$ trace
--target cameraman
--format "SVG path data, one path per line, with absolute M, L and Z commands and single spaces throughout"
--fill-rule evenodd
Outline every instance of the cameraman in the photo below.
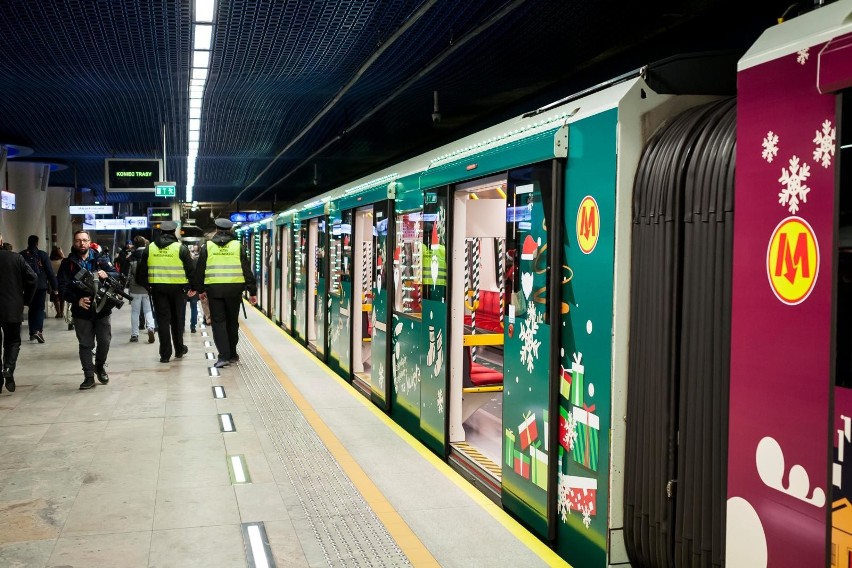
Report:
M 81 230 L 74 233 L 71 253 L 61 262 L 58 273 L 59 288 L 63 298 L 71 304 L 75 330 L 79 345 L 79 355 L 84 375 L 84 381 L 80 386 L 81 391 L 95 386 L 94 376 L 97 375 L 98 381 L 105 385 L 110 381 L 104 368 L 106 363 L 111 337 L 110 306 L 105 306 L 100 312 L 96 312 L 93 303 L 94 295 L 75 280 L 75 276 L 83 269 L 103 280 L 108 277 L 117 278 L 117 274 L 107 255 L 100 255 L 90 248 L 91 241 L 88 231 Z M 97 339 L 97 346 L 94 363 L 91 355 Z

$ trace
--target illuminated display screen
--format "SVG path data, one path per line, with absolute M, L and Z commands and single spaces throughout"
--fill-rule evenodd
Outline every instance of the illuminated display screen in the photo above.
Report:
M 0 191 L 0 195 L 2 196 L 2 200 L 0 202 L 2 205 L 2 209 L 9 210 L 16 210 L 16 198 L 15 194 L 10 192 L 4 191 Z
M 162 160 L 114 159 L 106 159 L 105 164 L 106 187 L 107 191 L 131 192 L 154 192 L 155 183 L 161 181 Z

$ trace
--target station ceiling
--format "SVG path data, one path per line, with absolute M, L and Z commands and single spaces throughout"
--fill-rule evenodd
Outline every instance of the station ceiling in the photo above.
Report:
M 608 0 L 219 0 L 215 7 L 196 165 L 194 199 L 246 210 L 272 202 L 279 209 L 466 134 L 659 59 L 681 52 L 717 49 L 743 50 L 783 13 L 789 0 L 750 4 L 747 16 L 739 4 L 728 0 L 676 0 L 655 2 Z M 68 168 L 51 174 L 51 185 L 87 187 L 104 200 L 104 158 L 162 158 L 164 138 L 168 178 L 177 181 L 179 199 L 186 195 L 194 9 L 190 0 L 1 0 L 0 5 L 0 143 L 22 144 L 35 150 L 30 158 L 65 164 Z M 108 202 L 153 200 L 152 194 L 109 193 Z M 434 92 L 438 93 L 440 121 L 433 123 Z

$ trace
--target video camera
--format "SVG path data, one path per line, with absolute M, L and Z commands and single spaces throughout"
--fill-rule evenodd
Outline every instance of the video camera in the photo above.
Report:
M 99 313 L 105 308 L 113 308 L 120 309 L 124 304 L 124 299 L 132 300 L 132 296 L 124 292 L 122 284 L 116 279 L 108 275 L 106 279 L 100 280 L 92 273 L 84 268 L 81 268 L 74 276 L 74 283 L 81 290 L 93 296 L 93 303 L 95 307 L 95 311 Z

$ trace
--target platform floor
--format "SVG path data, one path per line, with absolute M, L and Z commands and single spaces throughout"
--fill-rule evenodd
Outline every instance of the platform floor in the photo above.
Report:
M 156 344 L 130 342 L 129 309 L 113 313 L 113 336 L 108 365 L 110 383 L 82 392 L 76 338 L 61 319 L 45 320 L 46 344 L 24 341 L 16 372 L 17 392 L 0 394 L 0 566 L 44 567 L 417 566 L 525 566 L 565 565 L 551 551 L 322 365 L 257 311 L 249 308 L 247 320 L 241 320 L 240 365 L 211 370 L 215 350 L 208 328 L 184 335 L 190 352 L 184 359 L 161 365 Z M 221 386 L 226 398 L 215 399 L 213 386 Z

